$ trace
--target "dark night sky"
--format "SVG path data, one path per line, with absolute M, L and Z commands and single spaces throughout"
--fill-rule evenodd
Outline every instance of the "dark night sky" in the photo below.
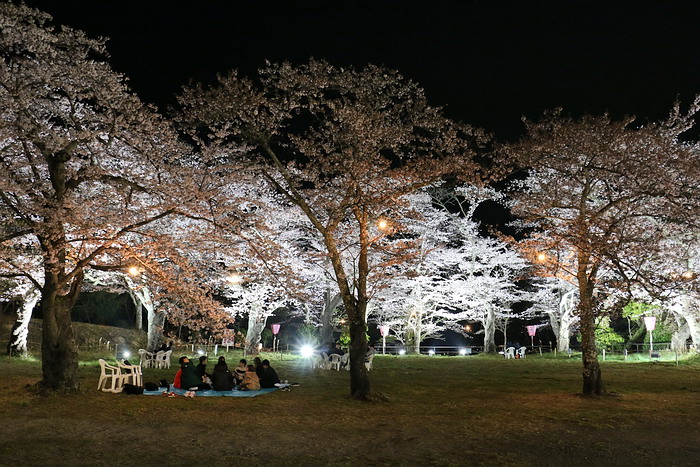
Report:
M 27 4 L 51 13 L 56 22 L 84 30 L 91 36 L 108 36 L 113 68 L 129 76 L 133 89 L 146 101 L 163 107 L 173 103 L 173 95 L 190 80 L 211 82 L 216 73 L 236 68 L 249 75 L 266 60 L 301 62 L 311 57 L 324 58 L 336 65 L 380 64 L 397 69 L 423 86 L 432 104 L 446 106 L 447 115 L 496 133 L 501 139 L 515 137 L 522 129 L 520 116 L 537 117 L 545 109 L 561 106 L 573 114 L 610 112 L 614 117 L 629 114 L 655 119 L 665 116 L 676 97 L 687 103 L 700 91 L 700 37 L 697 24 L 700 2 L 646 1 L 466 1 L 337 1 L 192 0 L 188 1 L 26 0 Z

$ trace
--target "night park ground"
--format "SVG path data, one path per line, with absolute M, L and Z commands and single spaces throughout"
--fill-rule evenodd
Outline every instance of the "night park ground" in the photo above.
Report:
M 349 399 L 349 375 L 343 371 L 310 370 L 307 361 L 290 357 L 281 362 L 268 355 L 283 379 L 299 381 L 302 386 L 254 398 L 172 398 L 102 393 L 95 390 L 98 375 L 97 354 L 83 353 L 80 371 L 82 388 L 79 395 L 39 397 L 26 388 L 40 378 L 40 361 L 0 358 L 0 420 L 0 465 L 359 465 L 546 465 L 559 466 L 582 465 L 696 465 L 700 456 L 700 358 L 680 362 L 642 363 L 603 362 L 603 374 L 610 396 L 589 399 L 577 395 L 581 385 L 580 360 L 533 355 L 525 360 L 505 360 L 493 357 L 377 357 L 371 376 L 373 390 L 386 396 L 385 401 L 359 402 Z M 144 381 L 172 378 L 175 370 L 145 370 Z M 238 354 L 230 354 L 227 361 L 236 361 Z

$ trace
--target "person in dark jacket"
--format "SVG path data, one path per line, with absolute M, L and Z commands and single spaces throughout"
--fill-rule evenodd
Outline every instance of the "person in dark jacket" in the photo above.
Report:
M 199 363 L 196 368 L 197 374 L 203 379 L 206 377 L 212 376 L 207 373 L 206 372 L 207 360 L 207 356 L 203 355 L 199 357 Z
M 226 363 L 225 358 L 221 356 L 214 368 L 211 378 L 213 389 L 217 391 L 231 391 L 235 385 L 235 380 L 233 374 L 229 370 Z
M 197 373 L 196 369 L 188 357 L 184 356 L 179 359 L 182 371 L 181 376 L 181 388 L 187 390 L 201 390 L 210 389 L 210 385 L 203 382 L 202 377 Z
M 255 357 L 253 363 L 255 369 L 256 375 L 257 373 L 258 378 L 261 378 L 263 371 L 262 362 L 260 358 L 261 357 Z
M 260 384 L 261 388 L 274 388 L 276 383 L 280 383 L 280 380 L 276 372 L 270 365 L 270 361 L 266 359 L 262 361 L 262 375 L 260 378 Z

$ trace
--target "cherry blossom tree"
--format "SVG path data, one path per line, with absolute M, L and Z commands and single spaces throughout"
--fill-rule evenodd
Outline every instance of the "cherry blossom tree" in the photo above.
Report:
M 367 280 L 372 270 L 376 242 L 383 234 L 376 226 L 382 215 L 390 218 L 396 207 L 404 203 L 401 197 L 440 179 L 445 174 L 458 173 L 476 182 L 484 176 L 481 167 L 473 161 L 474 145 L 483 138 L 471 128 L 453 123 L 442 116 L 440 110 L 429 106 L 420 88 L 394 71 L 372 66 L 359 70 L 334 67 L 323 61 L 312 60 L 300 66 L 270 64 L 261 70 L 258 83 L 238 76 L 235 72 L 220 77 L 214 87 L 195 86 L 185 89 L 180 97 L 183 125 L 192 129 L 192 137 L 204 148 L 217 148 L 222 156 L 236 157 L 244 149 L 246 158 L 272 186 L 303 213 L 321 235 L 348 318 L 351 338 L 350 352 L 351 394 L 360 400 L 370 395 L 370 385 L 365 366 L 367 304 L 371 295 Z M 351 258 L 345 255 L 349 245 L 354 245 L 359 255 Z
M 85 269 L 100 261 L 128 235 L 137 235 L 140 229 L 175 212 L 189 186 L 187 179 L 178 177 L 173 162 L 180 160 L 182 152 L 167 124 L 129 92 L 123 77 L 110 69 L 103 39 L 89 39 L 81 32 L 66 27 L 54 28 L 48 15 L 21 5 L 2 3 L 0 7 L 0 141 L 0 211 L 10 224 L 4 226 L 0 243 L 5 244 L 19 238 L 32 238 L 41 249 L 41 277 L 33 281 L 40 286 L 43 317 L 42 344 L 42 388 L 52 390 L 74 390 L 78 389 L 77 356 L 69 312 L 80 291 Z
M 683 114 L 677 104 L 667 120 L 641 126 L 632 117 L 616 122 L 606 115 L 599 117 L 587 116 L 577 120 L 563 116 L 560 111 L 547 113 L 539 122 L 526 121 L 528 136 L 522 143 L 510 146 L 506 151 L 530 172 L 528 179 L 517 188 L 514 213 L 537 227 L 537 234 L 544 240 L 541 253 L 555 263 L 559 252 L 573 252 L 571 274 L 578 290 L 577 314 L 580 320 L 583 360 L 583 393 L 588 395 L 605 393 L 595 346 L 595 326 L 597 315 L 620 307 L 628 298 L 631 284 L 642 284 L 649 289 L 656 282 L 667 282 L 669 271 L 646 268 L 652 258 L 662 257 L 661 240 L 668 224 L 690 222 L 697 214 L 699 153 L 695 144 L 680 141 L 680 136 L 691 127 L 700 102 L 697 98 L 688 112 Z M 617 303 L 608 303 L 613 296 L 619 299 Z
M 463 323 L 467 321 L 478 321 L 484 325 L 486 352 L 496 352 L 495 332 L 498 319 L 512 316 L 511 304 L 524 299 L 523 293 L 517 289 L 515 282 L 528 266 L 524 259 L 500 240 L 479 236 L 479 223 L 471 219 L 479 203 L 496 196 L 493 191 L 474 187 L 460 187 L 448 190 L 432 190 L 431 195 L 411 196 L 412 206 L 422 215 L 412 223 L 407 223 L 406 230 L 416 236 L 417 252 L 413 260 L 395 266 L 389 286 L 379 293 L 376 313 L 379 324 L 389 325 L 398 339 L 412 345 L 414 352 L 418 353 L 421 340 L 431 337 L 437 337 L 447 329 L 464 334 Z

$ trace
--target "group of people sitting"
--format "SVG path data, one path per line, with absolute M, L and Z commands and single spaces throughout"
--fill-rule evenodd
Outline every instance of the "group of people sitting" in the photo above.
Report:
M 256 356 L 254 360 L 254 364 L 248 365 L 246 359 L 241 359 L 238 365 L 233 371 L 229 370 L 224 356 L 219 357 L 212 373 L 207 373 L 207 357 L 202 355 L 199 359 L 199 364 L 195 366 L 188 357 L 184 356 L 178 359 L 181 367 L 176 374 L 173 385 L 177 388 L 186 389 L 194 391 L 212 389 L 218 391 L 230 391 L 236 387 L 240 390 L 255 390 L 274 387 L 280 380 L 276 372 L 270 365 L 269 359 L 262 360 Z

